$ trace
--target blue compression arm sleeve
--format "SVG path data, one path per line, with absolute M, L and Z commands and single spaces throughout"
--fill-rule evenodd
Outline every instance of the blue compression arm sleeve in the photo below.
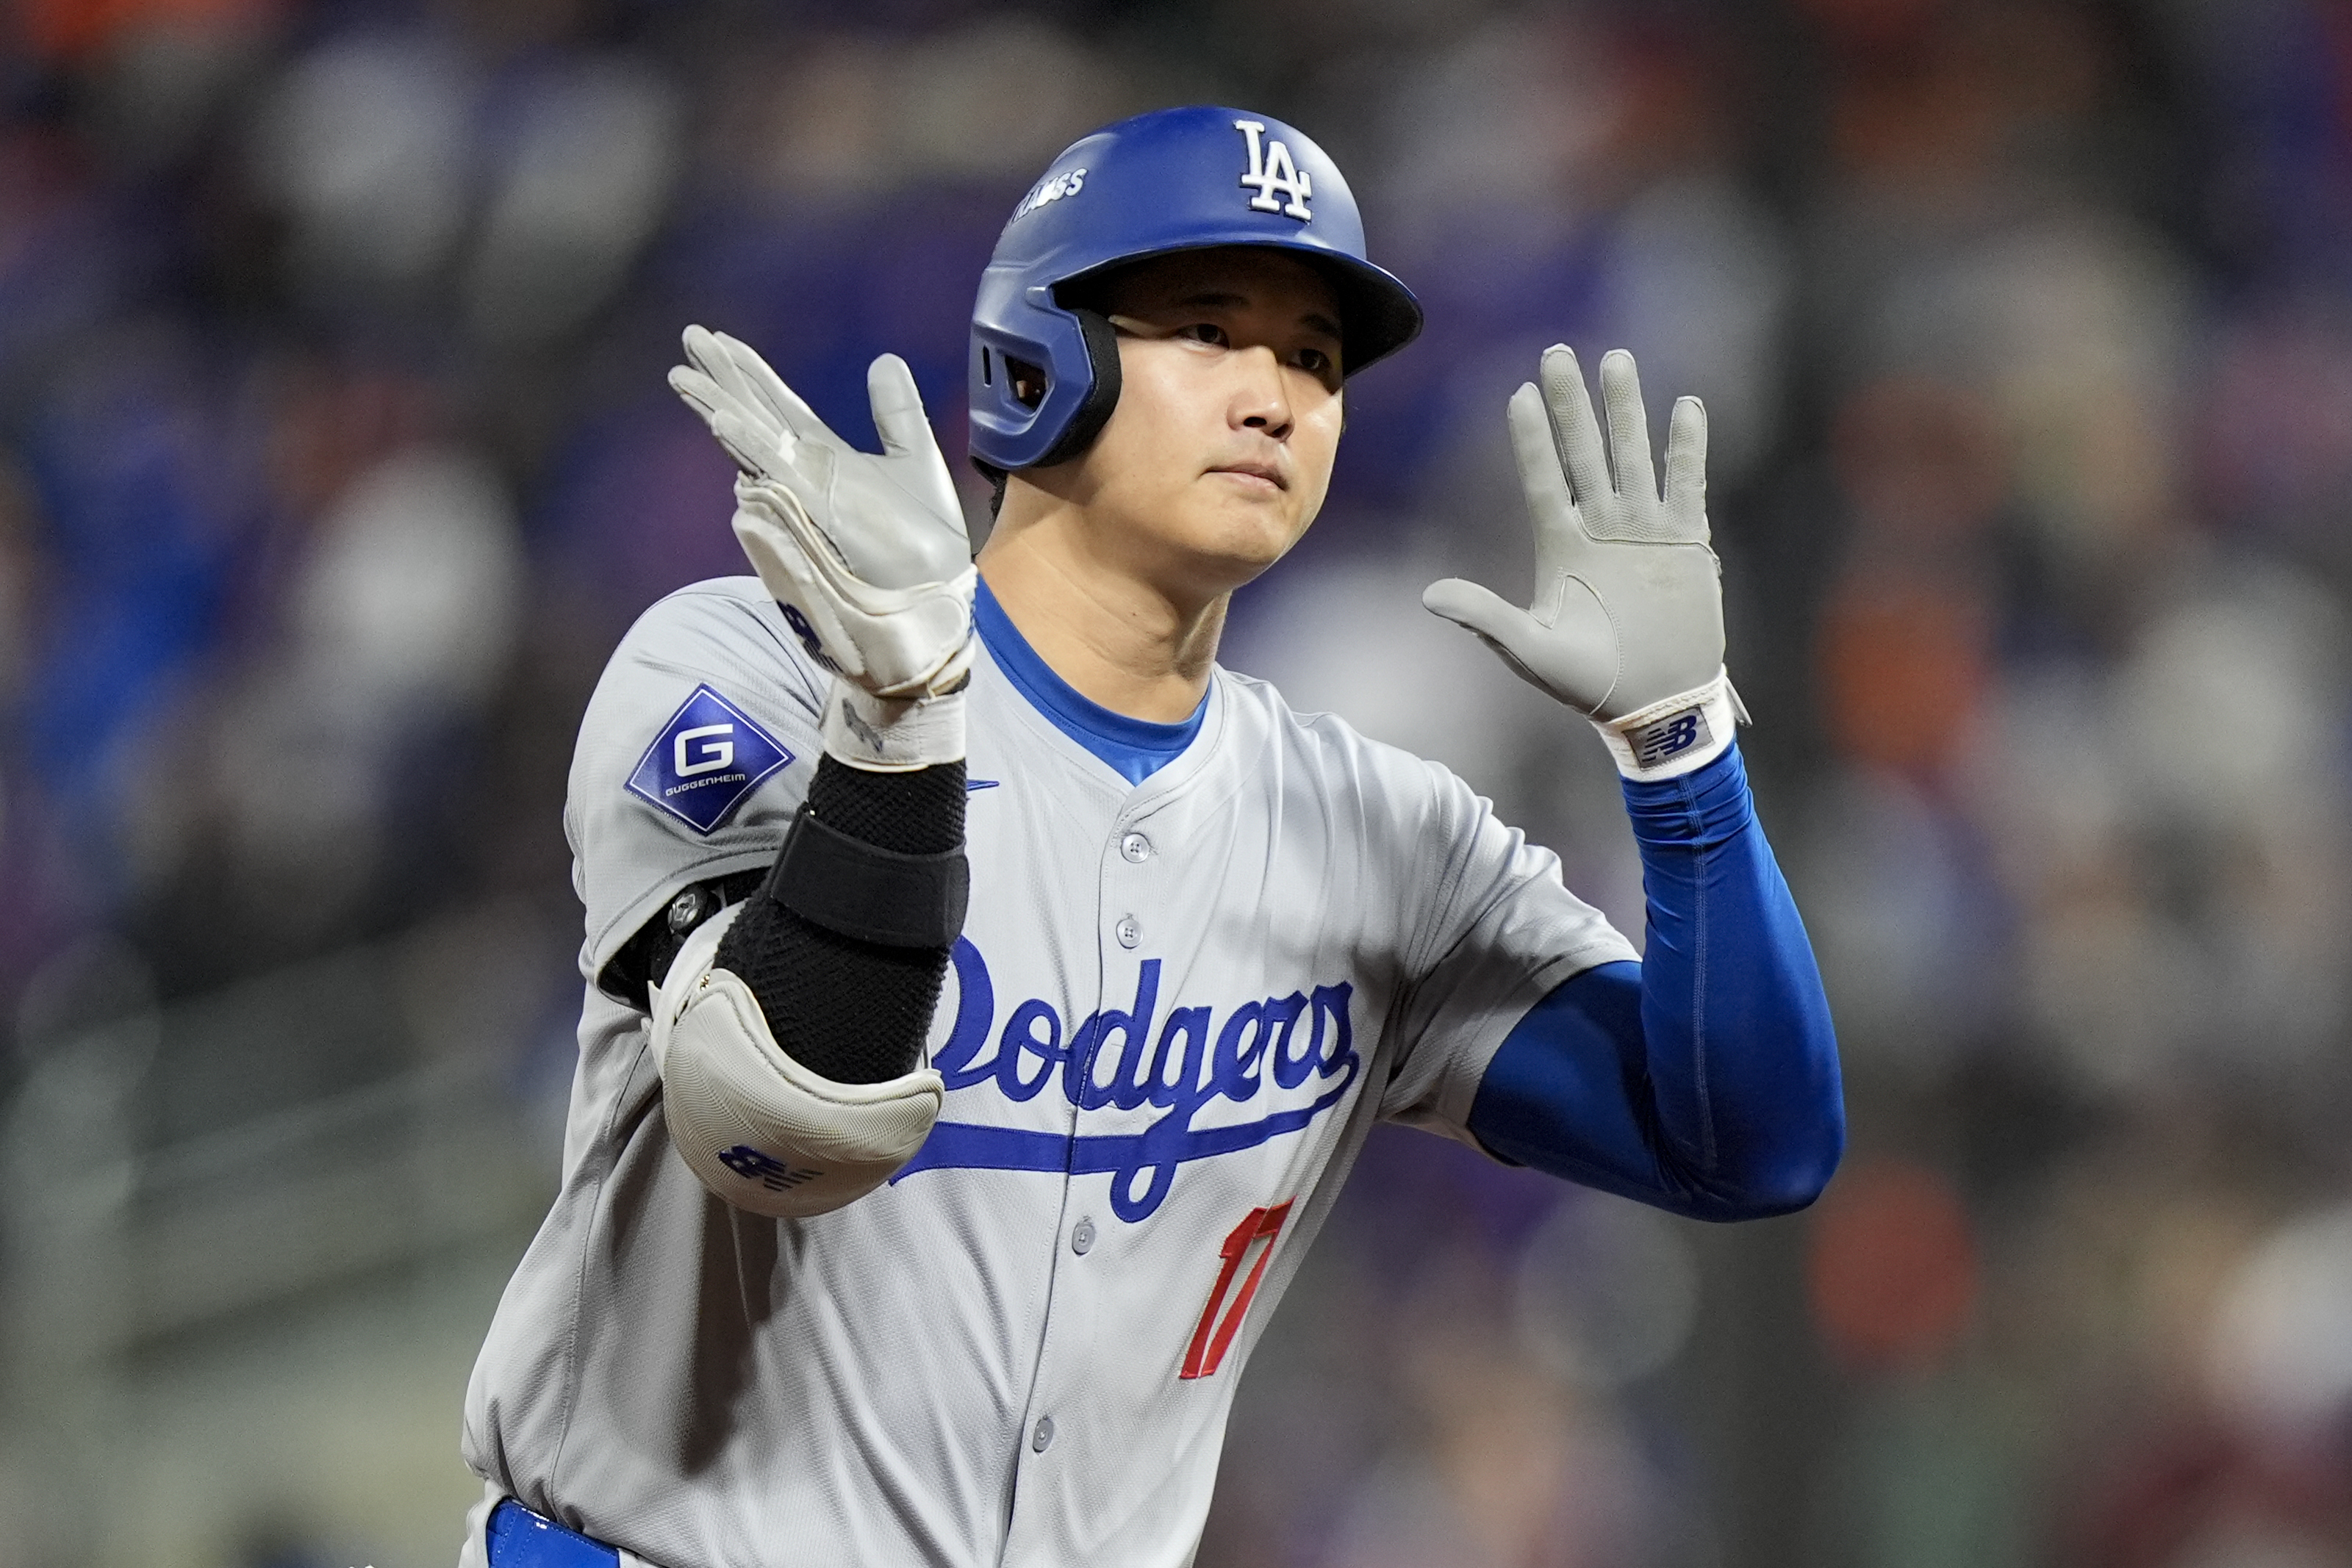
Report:
M 1815 960 L 1796 909 L 1755 813 L 1738 747 L 1679 779 L 1622 784 L 1643 867 L 1648 940 L 1643 963 L 1606 963 L 1574 977 L 1540 1001 L 1505 1040 L 1482 1081 L 1468 1123 L 1480 1144 L 1501 1157 L 1696 1218 L 1737 1219 L 1780 1214 L 1808 1205 L 1826 1184 L 1843 1148 L 1843 1107 L 1833 1032 Z

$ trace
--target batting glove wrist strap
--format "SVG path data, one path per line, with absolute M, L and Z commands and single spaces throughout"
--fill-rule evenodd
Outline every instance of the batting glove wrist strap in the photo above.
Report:
M 713 967 L 719 939 L 740 908 L 740 904 L 696 930 L 655 998 L 650 1046 L 663 1083 L 664 1121 L 679 1155 L 709 1190 L 734 1207 L 772 1218 L 803 1218 L 839 1208 L 881 1186 L 920 1150 L 944 1103 L 943 1082 L 929 1066 L 873 1084 L 838 1084 L 806 1069 L 779 1046 L 751 988 L 729 969 Z
M 969 898 L 969 866 L 961 848 L 929 854 L 902 852 L 876 845 L 836 830 L 803 807 L 797 816 L 764 890 L 765 895 L 818 926 L 857 940 L 896 947 L 948 949 L 961 932 Z
M 1720 672 L 1705 685 L 1651 705 L 1616 720 L 1591 720 L 1625 779 L 1656 782 L 1696 770 L 1721 755 L 1733 743 L 1736 723 L 1748 717 L 1726 672 Z
M 850 766 L 873 772 L 905 772 L 965 758 L 967 739 L 965 695 L 961 690 L 927 700 L 877 697 L 842 679 L 836 679 L 827 700 L 821 727 L 825 753 Z

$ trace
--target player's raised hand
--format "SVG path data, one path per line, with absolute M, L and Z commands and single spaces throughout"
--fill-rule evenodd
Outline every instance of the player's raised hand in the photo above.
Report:
M 937 696 L 960 687 L 970 669 L 974 571 L 961 506 L 907 365 L 894 354 L 877 357 L 868 372 L 868 389 L 883 453 L 866 454 L 835 434 L 751 348 L 729 337 L 690 326 L 684 337 L 688 362 L 669 372 L 669 385 L 701 416 L 740 468 L 733 528 L 753 566 L 811 653 L 846 681 L 873 697 L 906 701 Z
M 1424 591 L 1424 607 L 1477 633 L 1520 675 L 1592 718 L 1631 777 L 1665 778 L 1711 758 L 1728 744 L 1736 702 L 1723 675 L 1724 638 L 1718 563 L 1711 549 L 1705 509 L 1706 412 L 1696 398 L 1677 399 L 1669 425 L 1663 495 L 1654 471 L 1636 365 L 1631 353 L 1615 350 L 1601 360 L 1601 382 L 1609 428 L 1606 444 L 1574 352 L 1556 345 L 1541 357 L 1541 387 L 1524 383 L 1509 401 L 1508 423 L 1534 528 L 1538 570 L 1531 601 L 1523 610 L 1480 585 L 1453 578 Z
M 961 506 L 908 365 L 895 354 L 878 356 L 868 371 L 868 392 L 883 453 L 866 454 L 835 434 L 751 348 L 726 335 L 690 326 L 683 337 L 688 364 L 671 371 L 668 382 L 704 419 L 749 479 L 780 486 L 800 503 L 860 579 L 878 588 L 905 588 L 950 579 L 970 565 L 971 550 Z

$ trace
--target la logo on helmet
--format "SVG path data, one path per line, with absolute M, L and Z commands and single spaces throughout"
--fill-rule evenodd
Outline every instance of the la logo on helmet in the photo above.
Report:
M 1244 187 L 1255 187 L 1258 193 L 1246 204 L 1255 211 L 1274 212 L 1306 221 L 1313 216 L 1307 204 L 1311 193 L 1310 176 L 1297 168 L 1289 148 L 1281 141 L 1262 141 L 1265 122 L 1239 119 L 1233 123 L 1245 137 L 1249 162 L 1239 182 Z M 1276 200 L 1276 191 L 1287 197 L 1286 203 Z

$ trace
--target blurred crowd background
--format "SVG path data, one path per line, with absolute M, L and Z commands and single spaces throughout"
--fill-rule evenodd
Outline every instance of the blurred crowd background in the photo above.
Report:
M 0 22 L 0 1563 L 392 1568 L 448 1561 L 472 1485 L 455 1457 L 462 1381 L 499 1289 L 551 1192 L 580 980 L 560 808 L 572 732 L 605 653 L 637 612 L 676 585 L 736 570 L 725 459 L 661 381 L 688 321 L 746 338 L 842 430 L 866 438 L 863 367 L 886 348 L 910 360 L 950 453 L 961 452 L 965 326 L 978 271 L 1011 204 L 1066 140 L 1122 112 L 1202 99 L 1267 110 L 1308 129 L 1350 173 L 1380 257 L 1425 300 L 1425 338 L 1358 382 L 1330 505 L 1299 552 L 1238 600 L 1225 662 L 1459 769 L 1632 931 L 1639 873 L 1599 747 L 1416 599 L 1441 574 L 1521 584 L 1529 560 L 1500 412 L 1547 342 L 1635 349 L 1655 407 L 1694 391 L 1713 413 L 1713 512 L 1760 803 L 1824 959 L 1847 1064 L 1852 1148 L 1830 1195 L 1802 1217 L 1713 1230 L 1565 1188 L 1420 1134 L 1381 1134 L 1243 1386 L 1203 1568 L 2311 1568 L 2352 1563 L 2352 904 L 2346 600 L 2352 588 L 2352 8 L 2332 0 L 1696 0 L 1518 5 L 1479 0 L 14 0 Z

